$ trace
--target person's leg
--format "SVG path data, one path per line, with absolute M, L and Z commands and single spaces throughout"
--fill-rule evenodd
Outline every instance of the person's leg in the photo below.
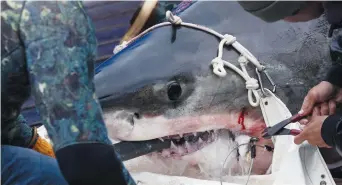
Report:
M 58 166 L 57 160 L 55 159 L 39 153 L 31 149 L 13 146 L 5 145 L 1 145 L 1 184 L 6 185 L 56 185 L 66 185 L 68 184 L 64 178 Z

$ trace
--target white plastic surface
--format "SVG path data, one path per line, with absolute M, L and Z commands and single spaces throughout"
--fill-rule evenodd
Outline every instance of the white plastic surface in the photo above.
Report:
M 297 145 L 293 143 L 294 137 L 292 136 L 276 136 L 273 140 L 275 144 L 272 166 L 272 172 L 275 176 L 275 180 L 274 185 L 284 185 L 288 184 L 305 185 L 314 185 L 319 184 L 324 180 L 326 185 L 336 185 L 317 147 L 309 145 L 306 141 L 302 145 Z M 280 99 L 277 98 L 271 91 L 267 90 L 270 96 L 262 98 L 260 104 L 264 119 L 267 126 L 272 126 L 277 123 L 292 116 L 290 112 Z M 293 129 L 300 129 L 300 125 L 298 122 L 289 124 L 286 128 Z
M 152 173 L 147 172 L 144 172 L 140 173 L 132 173 L 132 177 L 136 180 L 137 184 L 138 185 L 220 185 L 220 182 L 216 181 L 208 180 L 204 180 L 185 177 L 179 176 L 170 176 Z M 251 176 L 248 185 L 267 185 L 267 180 L 268 182 L 272 181 L 271 176 Z M 235 177 L 234 181 L 236 181 L 236 183 L 223 182 L 222 185 L 238 185 L 245 184 L 246 180 L 246 177 Z

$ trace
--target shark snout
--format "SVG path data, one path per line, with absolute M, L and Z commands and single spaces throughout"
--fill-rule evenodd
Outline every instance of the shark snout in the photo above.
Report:
M 116 119 L 121 120 L 127 120 L 125 121 L 129 122 L 133 127 L 136 119 L 140 119 L 140 114 L 138 112 L 134 112 L 120 111 L 115 117 Z

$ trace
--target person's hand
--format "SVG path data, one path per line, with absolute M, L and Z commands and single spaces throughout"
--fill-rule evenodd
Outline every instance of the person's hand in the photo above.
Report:
M 285 17 L 284 20 L 284 21 L 291 22 L 306 22 L 310 20 L 315 19 L 322 15 L 324 13 L 324 9 L 322 7 L 322 3 L 320 2 L 310 2 L 306 4 L 307 5 L 303 7 L 294 15 Z
M 308 141 L 308 143 L 314 146 L 329 148 L 332 148 L 326 144 L 321 135 L 321 131 L 322 125 L 324 121 L 328 116 L 320 116 L 314 115 L 307 124 L 304 128 L 302 132 L 294 138 L 294 143 L 298 145 L 299 144 L 300 144 L 306 140 Z
M 324 120 L 330 115 L 334 114 L 336 110 L 336 103 L 342 102 L 342 89 L 336 87 L 332 84 L 323 80 L 322 82 L 317 85 L 310 90 L 306 96 L 303 102 L 301 110 L 299 113 L 303 116 L 307 116 L 311 115 L 310 119 L 303 119 L 299 121 L 301 124 L 306 125 L 301 133 L 294 138 L 295 144 L 300 144 L 306 140 L 307 140 L 309 144 L 314 145 L 321 147 L 332 148 L 326 144 L 323 139 L 321 135 L 321 130 Z
M 306 116 L 310 114 L 311 113 L 318 116 L 321 115 L 330 115 L 335 113 L 336 109 L 336 103 L 342 101 L 342 92 L 341 88 L 338 88 L 329 82 L 323 81 L 317 85 L 310 90 L 304 99 L 301 109 L 302 110 L 298 113 L 304 116 Z M 308 121 L 306 120 L 301 120 L 301 123 L 304 124 Z

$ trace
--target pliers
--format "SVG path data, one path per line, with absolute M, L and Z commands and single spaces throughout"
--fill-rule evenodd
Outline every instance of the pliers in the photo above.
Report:
M 265 128 L 263 132 L 263 138 L 268 139 L 272 137 L 272 136 L 281 135 L 291 135 L 295 136 L 299 134 L 302 131 L 294 129 L 289 129 L 283 128 L 286 126 L 291 123 L 297 122 L 298 121 L 304 118 L 306 116 L 302 116 L 299 114 L 297 114 L 287 119 L 282 121 L 274 126 Z

